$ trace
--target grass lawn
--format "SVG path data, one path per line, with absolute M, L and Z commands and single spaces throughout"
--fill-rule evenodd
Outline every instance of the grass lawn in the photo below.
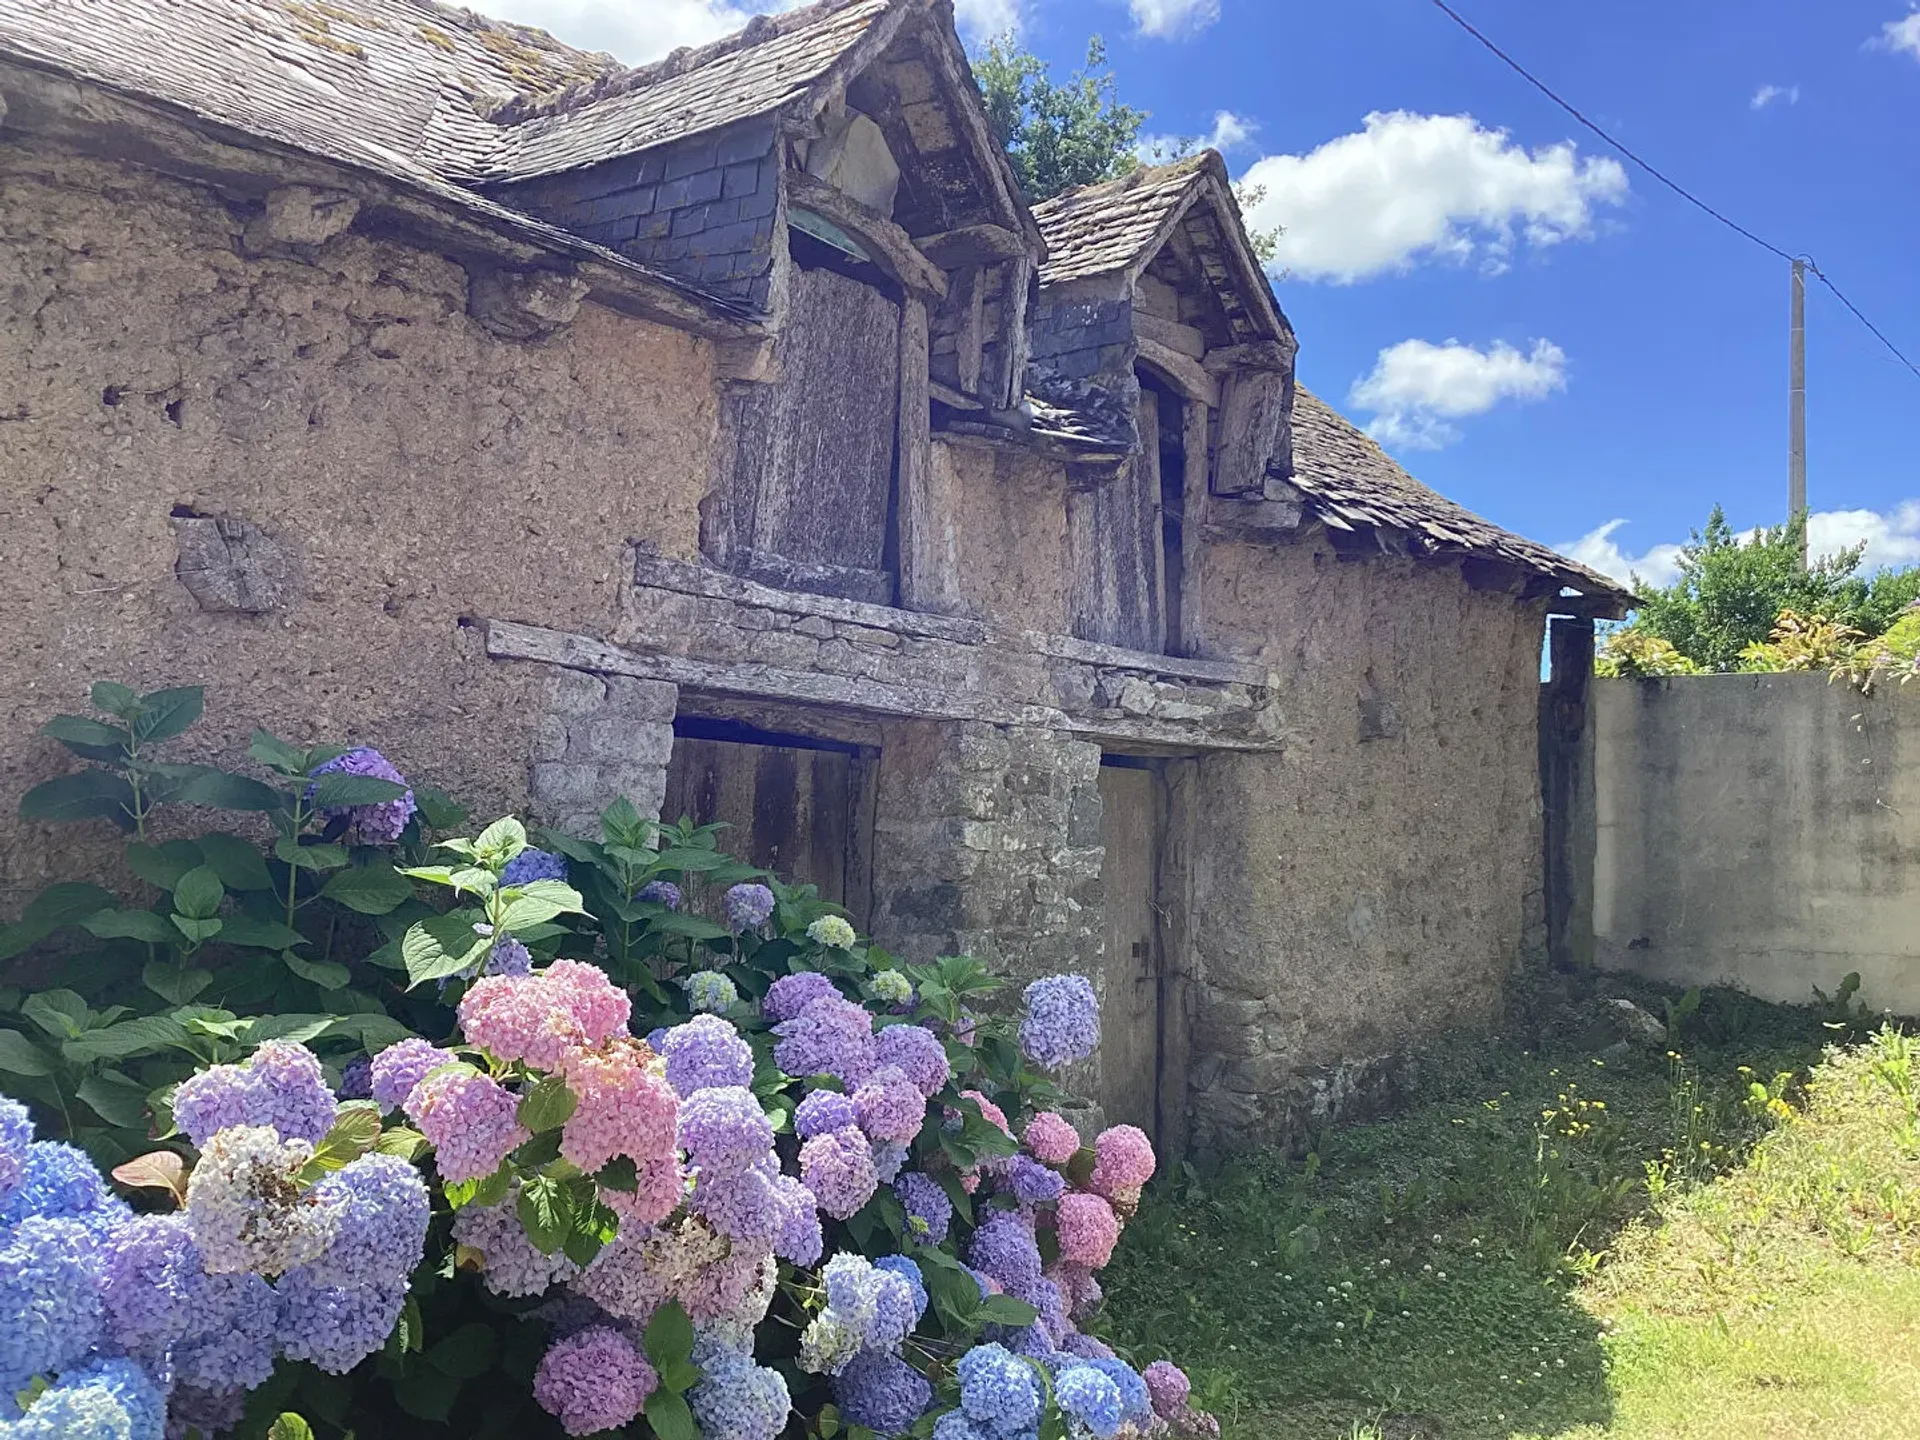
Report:
M 1681 1029 L 1683 1057 L 1608 1048 L 1587 1007 L 1545 1006 L 1533 1047 L 1455 1046 L 1433 1064 L 1419 1103 L 1392 1118 L 1317 1135 L 1306 1155 L 1257 1154 L 1215 1175 L 1182 1174 L 1157 1182 L 1106 1277 L 1114 1339 L 1143 1361 L 1168 1352 L 1189 1365 L 1230 1440 L 1464 1440 L 1468 1437 L 1727 1437 L 1918 1437 L 1920 1421 L 1920 1043 L 1824 1025 L 1820 1011 L 1773 1008 L 1725 993 L 1711 994 Z M 1821 1062 L 1824 1043 L 1849 1041 Z

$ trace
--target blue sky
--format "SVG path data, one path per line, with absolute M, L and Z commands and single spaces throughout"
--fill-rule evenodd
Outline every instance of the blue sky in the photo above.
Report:
M 1300 336 L 1302 381 L 1365 424 L 1422 480 L 1502 524 L 1606 566 L 1664 578 L 1676 543 L 1719 501 L 1737 526 L 1777 521 L 1785 512 L 1788 265 L 1712 222 L 1610 152 L 1423 0 L 959 0 L 962 24 L 977 33 L 1009 24 L 1061 74 L 1079 64 L 1089 34 L 1103 34 L 1124 100 L 1150 111 L 1152 133 L 1220 137 L 1233 172 L 1266 189 L 1255 220 L 1286 226 L 1275 287 Z M 1607 8 L 1530 0 L 1454 0 L 1456 8 L 1608 130 L 1716 206 L 1789 251 L 1810 253 L 1910 356 L 1920 360 L 1920 12 L 1907 0 L 1618 0 Z M 1809 294 L 1809 494 L 1816 548 L 1866 538 L 1871 562 L 1920 562 L 1920 384 L 1816 283 Z M 485 7 L 635 61 L 722 33 L 771 0 L 481 0 Z

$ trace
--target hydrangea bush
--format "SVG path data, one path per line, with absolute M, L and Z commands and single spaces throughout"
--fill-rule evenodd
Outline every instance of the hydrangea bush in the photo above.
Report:
M 656 826 L 619 801 L 595 841 L 528 834 L 512 819 L 428 849 L 414 788 L 376 751 L 274 752 L 286 849 L 351 846 L 354 869 L 382 866 L 410 892 L 381 913 L 333 998 L 371 996 L 306 1018 L 184 1004 L 147 1016 L 88 1011 L 66 1043 L 142 1026 L 135 1078 L 160 1145 L 103 1175 L 66 1134 L 115 1162 L 129 1147 L 73 1121 L 74 1091 L 49 1074 L 0 1113 L 0 1438 L 387 1434 L 428 1425 L 462 1436 L 652 1434 L 667 1440 L 771 1440 L 784 1435 L 1017 1440 L 1216 1434 L 1171 1362 L 1136 1367 L 1095 1337 L 1103 1268 L 1155 1167 L 1147 1136 L 1124 1125 L 1083 1140 L 1052 1077 L 1098 1044 L 1094 991 L 1080 976 L 1035 981 L 1012 1017 L 998 1014 L 995 979 L 964 958 L 906 966 L 864 940 L 833 906 L 720 853 L 713 827 Z M 282 858 L 269 893 L 298 917 L 326 886 Z M 247 900 L 230 894 L 201 920 L 238 918 Z M 387 986 L 360 980 L 367 963 L 392 973 Z

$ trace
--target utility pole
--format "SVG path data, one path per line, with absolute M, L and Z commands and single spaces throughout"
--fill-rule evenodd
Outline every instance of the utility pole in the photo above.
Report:
M 1806 413 L 1805 324 L 1805 260 L 1796 258 L 1792 263 L 1791 315 L 1789 502 L 1789 516 L 1804 523 L 1807 511 L 1806 476 Z M 1803 571 L 1808 563 L 1807 538 L 1803 527 L 1800 545 L 1800 557 Z

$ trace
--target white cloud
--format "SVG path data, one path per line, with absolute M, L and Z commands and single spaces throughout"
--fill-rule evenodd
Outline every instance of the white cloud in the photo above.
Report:
M 1530 151 L 1501 130 L 1483 128 L 1469 115 L 1426 115 L 1400 111 L 1368 115 L 1363 131 L 1336 138 L 1308 154 L 1267 156 L 1251 166 L 1242 181 L 1265 195 L 1248 216 L 1253 229 L 1285 228 L 1273 265 L 1299 278 L 1347 283 L 1407 268 L 1428 257 L 1464 263 L 1477 257 L 1490 272 L 1505 269 L 1518 236 L 1539 247 L 1591 235 L 1597 207 L 1624 202 L 1630 188 L 1624 167 L 1609 157 L 1580 157 L 1571 141 Z
M 1755 93 L 1750 103 L 1752 110 L 1763 110 L 1776 103 L 1784 103 L 1790 106 L 1798 104 L 1801 94 L 1800 88 L 1797 84 L 1783 87 L 1764 83 Z
M 1808 550 L 1814 558 L 1829 556 L 1854 545 L 1866 545 L 1859 573 L 1869 575 L 1883 568 L 1904 568 L 1920 562 L 1920 500 L 1906 500 L 1884 513 L 1866 509 L 1812 512 L 1808 521 Z M 1635 573 L 1648 585 L 1669 586 L 1679 577 L 1680 543 L 1658 543 L 1639 556 L 1628 554 L 1614 537 L 1629 522 L 1615 518 L 1577 539 L 1554 547 L 1571 558 L 1625 583 Z M 1742 534 L 1742 540 L 1751 539 L 1753 530 Z
M 1452 339 L 1441 345 L 1413 338 L 1381 351 L 1372 372 L 1355 383 L 1349 397 L 1352 404 L 1376 413 L 1367 432 L 1384 445 L 1404 449 L 1440 449 L 1460 439 L 1458 429 L 1450 421 L 1486 413 L 1505 399 L 1532 403 L 1566 387 L 1564 351 L 1546 339 L 1536 340 L 1528 353 L 1500 341 L 1483 351 Z
M 482 8 L 490 15 L 545 29 L 562 41 L 579 48 L 606 51 L 628 65 L 639 65 L 662 57 L 678 47 L 707 44 L 743 27 L 756 13 L 792 8 L 805 0 L 748 0 L 748 4 L 725 0 L 583 0 L 489 0 Z
M 1894 52 L 1905 52 L 1920 60 L 1920 9 L 1915 9 L 1912 13 L 1901 19 L 1886 22 L 1883 26 L 1881 35 L 1871 43 Z
M 1249 143 L 1258 128 L 1257 123 L 1229 111 L 1216 111 L 1211 132 L 1201 136 L 1182 136 L 1155 134 L 1141 136 L 1135 145 L 1135 155 L 1146 164 L 1165 163 L 1202 149 L 1210 148 L 1225 153 L 1242 147 Z
M 1219 0 L 1127 0 L 1139 34 L 1163 38 L 1179 38 L 1198 33 L 1219 18 Z
M 956 19 L 963 34 L 974 40 L 981 40 L 1019 31 L 1024 17 L 1022 0 L 956 0 Z

